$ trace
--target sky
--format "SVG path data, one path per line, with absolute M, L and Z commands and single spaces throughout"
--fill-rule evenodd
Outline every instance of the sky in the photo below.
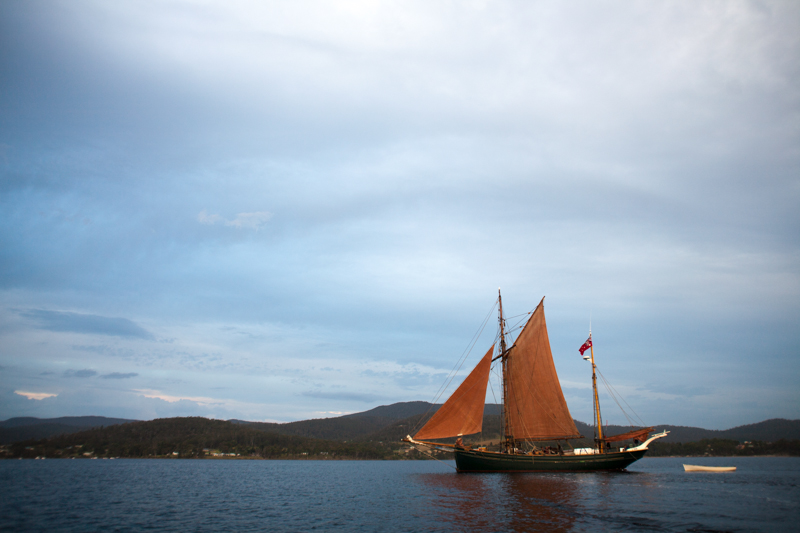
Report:
M 11 0 L 0 3 L 0 418 L 94 415 L 139 419 L 190 416 L 282 422 L 352 413 L 402 401 L 431 401 L 464 353 L 463 377 L 493 342 L 498 286 L 507 317 L 532 311 L 543 296 L 554 360 L 573 418 L 592 422 L 591 369 L 578 353 L 591 328 L 599 371 L 643 422 L 723 429 L 773 418 L 800 419 L 800 4 L 795 1 L 591 2 L 327 1 L 323 2 Z M 628 423 L 612 398 L 601 388 L 602 415 L 611 425 Z M 500 401 L 495 379 L 486 399 Z M 489 318 L 473 349 L 470 341 Z

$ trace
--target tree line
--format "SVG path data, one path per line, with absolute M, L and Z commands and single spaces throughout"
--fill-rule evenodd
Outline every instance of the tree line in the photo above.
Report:
M 781 439 L 774 442 L 755 441 L 745 442 L 728 439 L 703 439 L 695 442 L 675 443 L 656 441 L 650 444 L 647 456 L 652 457 L 677 456 L 691 457 L 700 456 L 760 456 L 767 455 L 800 456 L 800 440 L 794 439 Z
M 227 457 L 279 459 L 378 459 L 401 458 L 395 451 L 400 448 L 400 443 L 334 441 L 266 432 L 231 422 L 194 417 L 161 419 L 95 428 L 80 432 L 39 440 L 30 440 L 2 447 L 3 455 L 8 458 L 61 457 L 65 458 L 106 457 L 144 458 L 150 457 L 202 458 L 207 457 Z

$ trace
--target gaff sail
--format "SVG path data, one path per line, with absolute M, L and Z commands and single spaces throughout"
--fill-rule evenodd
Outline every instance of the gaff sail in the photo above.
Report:
M 418 440 L 438 439 L 478 433 L 482 430 L 482 426 L 486 391 L 494 348 L 494 344 L 453 394 L 420 430 L 413 437 Z
M 554 364 L 548 336 L 542 300 L 507 354 L 507 393 L 506 404 L 508 424 L 505 435 L 512 436 L 516 440 L 527 440 L 542 441 L 580 438 L 581 436 L 569 412 L 559 381 Z

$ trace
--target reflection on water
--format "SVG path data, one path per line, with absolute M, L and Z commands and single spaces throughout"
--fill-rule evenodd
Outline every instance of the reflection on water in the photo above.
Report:
M 519 475 L 511 474 L 505 476 L 505 489 L 512 501 L 516 500 L 517 512 L 513 513 L 509 525 L 510 529 L 517 531 L 543 529 L 557 532 L 570 531 L 576 516 L 574 511 L 579 492 L 575 477 L 547 474 L 541 476 Z
M 550 531 L 555 532 L 570 531 L 578 515 L 576 511 L 579 504 L 581 478 L 574 475 L 548 474 L 462 474 L 444 473 L 440 474 L 420 474 L 417 478 L 429 492 L 440 510 L 442 520 L 453 525 L 454 529 L 471 530 Z

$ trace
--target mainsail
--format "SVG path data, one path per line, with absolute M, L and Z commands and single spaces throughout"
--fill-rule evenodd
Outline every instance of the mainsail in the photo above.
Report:
M 486 391 L 494 347 L 493 345 L 474 369 L 453 394 L 420 430 L 413 438 L 418 439 L 437 439 L 477 433 L 482 430 L 482 425 Z
M 505 434 L 515 440 L 532 440 L 539 441 L 564 439 L 581 437 L 570 414 L 562 392 L 554 364 L 547 331 L 542 299 L 513 345 L 507 352 L 507 396 L 505 403 L 508 427 Z

